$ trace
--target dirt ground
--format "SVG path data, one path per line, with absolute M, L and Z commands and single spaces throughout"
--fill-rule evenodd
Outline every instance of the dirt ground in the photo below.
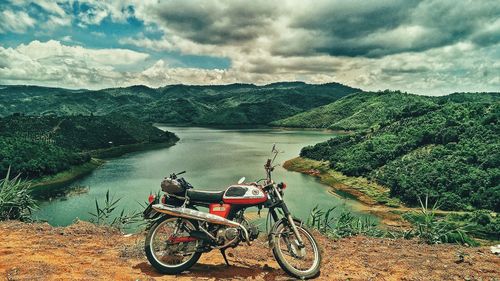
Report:
M 159 275 L 150 265 L 142 253 L 142 235 L 136 235 L 127 237 L 115 231 L 82 222 L 64 228 L 52 227 L 47 224 L 28 224 L 17 222 L 1 222 L 0 227 L 0 280 L 202 280 L 290 280 L 274 260 L 270 251 L 263 241 L 257 241 L 250 247 L 243 246 L 233 250 L 228 250 L 229 260 L 232 265 L 226 266 L 219 252 L 204 254 L 198 263 L 189 271 L 177 276 Z M 500 258 L 491 253 L 488 247 L 467 248 L 454 245 L 425 245 L 416 241 L 354 237 L 334 241 L 316 234 L 323 251 L 323 259 L 320 276 L 315 280 L 500 280 Z

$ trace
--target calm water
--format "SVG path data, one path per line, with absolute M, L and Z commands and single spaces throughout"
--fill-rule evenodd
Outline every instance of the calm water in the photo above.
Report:
M 174 146 L 167 148 L 134 153 L 110 160 L 91 174 L 64 187 L 65 190 L 77 190 L 64 196 L 39 202 L 40 209 L 34 215 L 40 219 L 46 220 L 53 225 L 68 225 L 78 218 L 86 220 L 90 218 L 89 212 L 94 211 L 96 198 L 102 202 L 107 190 L 117 198 L 122 198 L 120 207 L 129 210 L 138 210 L 142 209 L 138 202 L 145 202 L 150 192 L 156 192 L 163 177 L 172 172 L 187 171 L 184 176 L 196 189 L 209 190 L 223 190 L 244 175 L 249 182 L 265 177 L 263 166 L 274 142 L 282 152 L 277 158 L 277 162 L 281 163 L 298 155 L 302 147 L 326 140 L 332 136 L 332 132 L 272 129 L 245 129 L 229 130 L 189 127 L 173 127 L 159 126 L 177 134 L 181 140 Z M 295 216 L 305 219 L 314 206 L 330 207 L 338 205 L 337 212 L 344 208 L 353 209 L 358 202 L 348 199 L 343 199 L 330 194 L 327 187 L 317 182 L 314 178 L 297 173 L 288 171 L 278 166 L 273 175 L 275 181 L 284 181 L 288 186 L 285 193 L 285 200 Z M 74 187 L 85 187 L 84 192 L 78 192 L 79 188 Z

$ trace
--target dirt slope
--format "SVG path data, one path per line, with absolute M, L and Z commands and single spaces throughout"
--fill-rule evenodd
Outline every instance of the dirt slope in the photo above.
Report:
M 178 276 L 163 276 L 154 271 L 142 254 L 142 236 L 125 237 L 114 230 L 96 227 L 88 223 L 80 222 L 66 228 L 55 228 L 45 224 L 25 224 L 17 222 L 2 222 L 0 226 L 0 280 L 232 280 L 236 279 L 263 280 L 290 280 L 274 261 L 264 242 L 257 241 L 252 247 L 241 247 L 228 251 L 232 266 L 227 267 L 219 253 L 215 252 L 203 255 L 199 263 L 190 271 Z M 451 245 L 430 246 L 413 241 L 357 237 L 333 241 L 316 235 L 323 249 L 323 262 L 321 274 L 317 280 L 500 280 L 500 257 L 493 255 L 487 247 L 468 248 Z

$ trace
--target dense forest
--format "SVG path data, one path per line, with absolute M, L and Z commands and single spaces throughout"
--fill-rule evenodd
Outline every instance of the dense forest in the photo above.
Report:
M 327 106 L 284 120 L 282 124 L 293 121 L 297 125 L 308 118 L 312 118 L 322 111 L 326 116 L 320 115 L 322 120 L 315 123 L 313 118 L 307 121 L 321 127 L 357 130 L 352 134 L 335 137 L 326 142 L 303 148 L 301 156 L 318 160 L 328 160 L 332 168 L 351 176 L 364 176 L 390 188 L 392 195 L 411 205 L 417 204 L 418 197 L 426 194 L 440 201 L 442 209 L 455 210 L 479 208 L 500 211 L 500 123 L 500 94 L 456 94 L 434 98 L 410 95 L 397 92 L 382 92 L 380 93 L 363 93 L 352 95 Z M 348 112 L 341 112 L 340 108 L 349 103 Z
M 113 88 L 94 91 L 86 90 L 70 90 L 58 88 L 49 88 L 33 86 L 0 86 L 0 117 L 18 113 L 34 115 L 45 115 L 50 114 L 61 115 L 104 115 L 112 113 L 126 114 L 146 121 L 179 124 L 204 125 L 263 125 L 276 120 L 282 119 L 307 110 L 330 103 L 342 97 L 361 90 L 335 83 L 316 85 L 307 84 L 302 82 L 285 82 L 259 86 L 248 84 L 237 84 L 209 86 L 171 85 L 155 89 L 144 86 L 135 86 L 124 88 Z
M 359 130 L 390 123 L 405 116 L 409 117 L 419 115 L 437 108 L 436 102 L 438 98 L 399 93 L 392 93 L 389 95 L 383 92 L 375 93 L 363 93 L 350 95 L 330 104 L 323 106 L 289 117 L 285 119 L 272 122 L 271 124 L 276 126 L 308 128 L 326 128 L 336 130 Z
M 15 175 L 21 173 L 23 177 L 34 178 L 46 175 L 51 175 L 68 169 L 72 166 L 85 163 L 91 160 L 90 152 L 100 149 L 112 148 L 123 145 L 146 143 L 165 143 L 174 142 L 179 139 L 172 133 L 163 131 L 145 122 L 129 117 L 116 114 L 104 116 L 27 116 L 17 114 L 0 119 L 0 177 L 4 177 L 7 171 L 11 166 L 11 173 Z

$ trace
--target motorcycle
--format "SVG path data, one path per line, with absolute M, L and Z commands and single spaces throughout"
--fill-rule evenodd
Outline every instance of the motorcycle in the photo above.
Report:
M 194 190 L 192 185 L 179 175 L 186 172 L 174 173 L 162 181 L 163 196 L 149 195 L 149 205 L 143 213 L 145 219 L 153 220 L 145 241 L 145 251 L 148 260 L 158 272 L 166 274 L 177 274 L 188 269 L 196 263 L 202 254 L 216 249 L 220 251 L 227 265 L 229 265 L 225 252 L 226 249 L 236 247 L 243 243 L 248 245 L 259 236 L 259 229 L 245 218 L 244 213 L 249 207 L 257 207 L 259 211 L 263 208 L 268 208 L 268 221 L 272 226 L 266 237 L 274 257 L 284 271 L 295 278 L 306 279 L 317 276 L 320 270 L 321 256 L 317 241 L 298 219 L 293 218 L 283 198 L 286 187 L 285 183 L 275 183 L 272 179 L 272 173 L 276 166 L 274 162 L 279 152 L 274 144 L 272 152 L 265 165 L 266 178 L 255 182 L 245 183 L 245 178 L 241 178 L 237 183 L 222 191 L 208 191 Z M 208 213 L 198 210 L 199 206 L 208 208 Z

